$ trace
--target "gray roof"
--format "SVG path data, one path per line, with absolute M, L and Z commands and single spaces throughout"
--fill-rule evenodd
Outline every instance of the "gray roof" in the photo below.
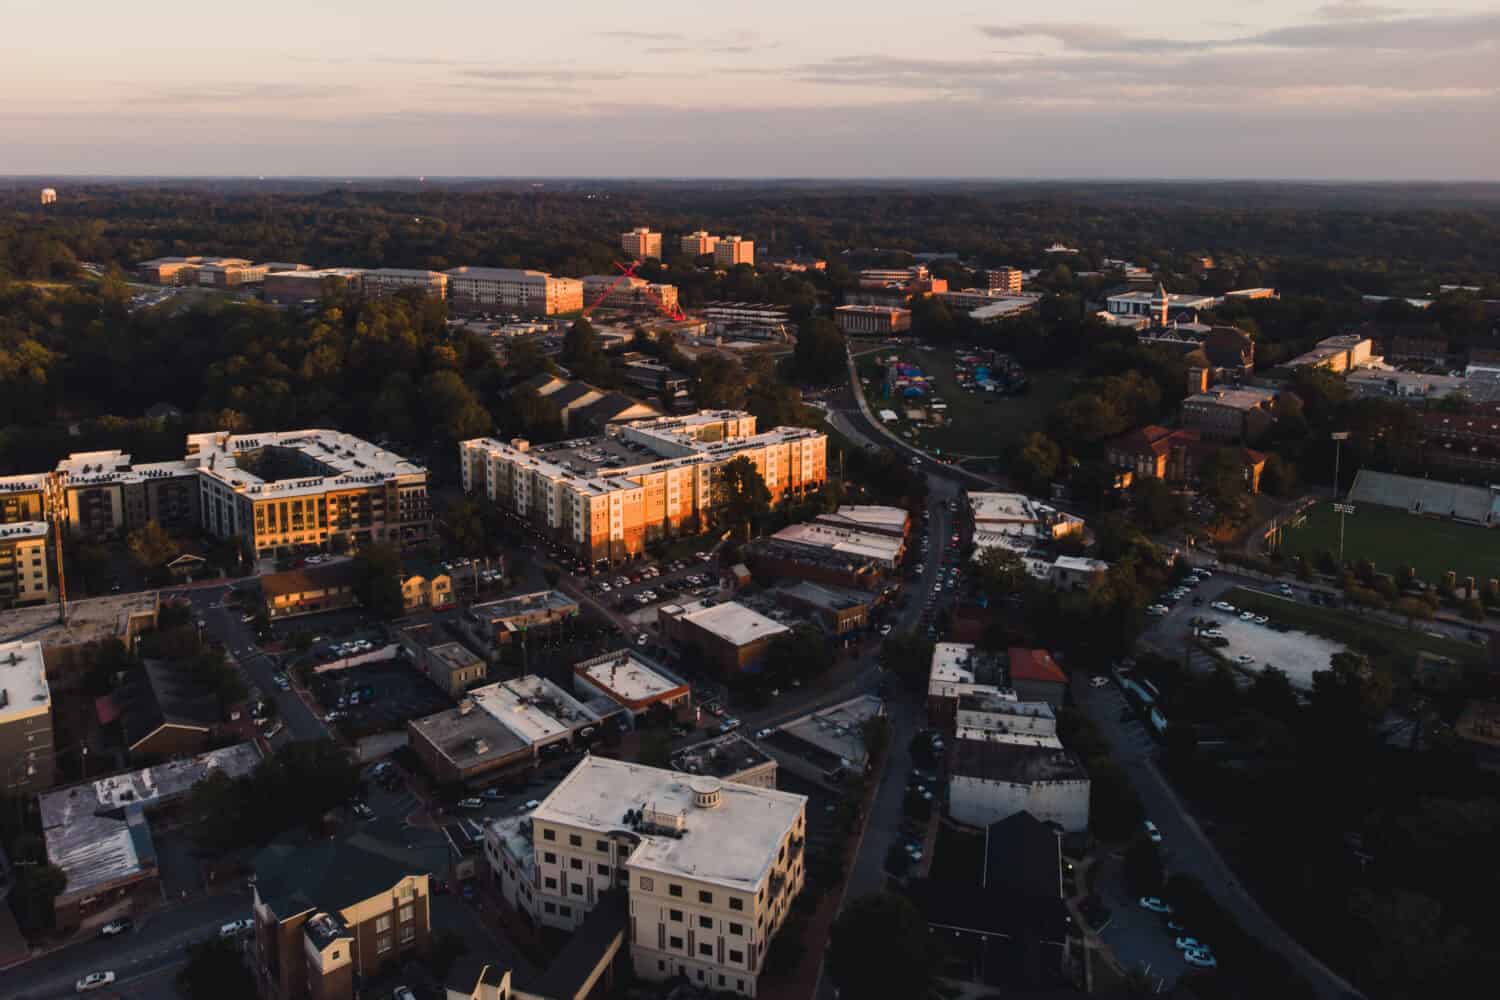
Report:
M 361 831 L 341 840 L 326 840 L 300 844 L 276 843 L 260 851 L 255 858 L 256 892 L 280 920 L 314 908 L 334 913 L 386 891 L 408 876 L 424 874 L 419 866 L 406 859 L 403 848 Z

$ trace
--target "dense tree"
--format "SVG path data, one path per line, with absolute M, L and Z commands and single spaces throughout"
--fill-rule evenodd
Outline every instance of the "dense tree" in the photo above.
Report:
M 1045 434 L 1040 432 L 1031 432 L 1025 436 L 1016 451 L 1011 466 L 1012 475 L 1031 492 L 1046 495 L 1051 483 L 1058 473 L 1062 459 L 1061 448 Z
M 898 997 L 923 1000 L 932 992 L 940 962 L 940 950 L 921 913 L 904 897 L 888 893 L 877 893 L 853 899 L 831 927 L 828 958 L 829 972 L 845 997 Z
M 156 520 L 148 520 L 145 524 L 130 533 L 127 542 L 131 557 L 137 566 L 149 574 L 161 569 L 178 554 L 178 546 Z
M 713 508 L 717 525 L 735 531 L 744 528 L 747 538 L 754 520 L 769 511 L 771 495 L 759 471 L 749 459 L 741 456 L 724 463 L 714 474 L 711 487 Z
M 1027 585 L 1029 578 L 1025 565 L 1019 554 L 1002 546 L 992 546 L 984 549 L 974 562 L 974 576 L 979 587 L 990 600 L 997 600 L 1021 592 Z
M 374 544 L 363 546 L 353 560 L 354 588 L 355 594 L 367 611 L 380 618 L 390 620 L 401 616 L 404 611 L 404 602 L 401 588 L 402 558 L 398 549 L 388 544 Z
M 799 328 L 793 355 L 793 368 L 800 382 L 819 385 L 845 380 L 847 352 L 845 336 L 832 321 L 822 318 L 812 318 L 803 322 Z
M 257 993 L 254 977 L 244 958 L 238 943 L 234 940 L 214 936 L 206 940 L 188 945 L 188 963 L 175 975 L 174 984 L 177 994 L 185 1000 L 255 1000 Z

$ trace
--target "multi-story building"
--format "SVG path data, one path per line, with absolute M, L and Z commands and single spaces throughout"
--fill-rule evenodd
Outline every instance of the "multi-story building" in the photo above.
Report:
M 718 236 L 710 234 L 703 230 L 699 230 L 692 233 L 684 235 L 680 238 L 680 252 L 686 256 L 697 257 L 715 253 L 719 240 Z
M 951 753 L 948 778 L 949 812 L 956 821 L 980 828 L 1023 811 L 1044 822 L 1054 823 L 1068 834 L 1084 833 L 1088 828 L 1090 779 L 1078 757 L 1065 749 L 1044 745 L 1025 737 L 1002 738 L 993 735 L 988 738 L 957 738 Z
M 162 285 L 177 285 L 196 283 L 197 268 L 202 265 L 218 261 L 222 258 L 199 256 L 169 256 L 144 261 L 136 265 L 137 272 L 145 282 Z
M 788 340 L 792 324 L 787 307 L 765 303 L 713 301 L 705 304 L 702 313 L 709 335 L 725 339 Z
M 116 450 L 72 454 L 58 463 L 53 475 L 58 484 L 65 509 L 65 519 L 70 534 L 89 539 L 113 538 L 153 520 L 170 532 L 187 532 L 198 526 L 197 473 L 187 461 L 175 461 L 134 465 L 129 454 Z
M 1200 464 L 1221 449 L 1221 445 L 1203 439 L 1198 431 L 1191 429 L 1170 429 L 1156 425 L 1148 425 L 1107 442 L 1106 459 L 1115 468 L 1127 470 L 1134 476 L 1161 479 L 1170 484 L 1196 483 Z M 1267 457 L 1263 453 L 1247 448 L 1238 448 L 1237 452 L 1241 458 L 1247 491 L 1257 493 Z
M 269 1000 L 354 1000 L 368 982 L 426 952 L 431 934 L 429 876 L 403 844 L 386 842 L 368 829 L 338 840 L 317 840 L 303 844 L 277 843 L 256 855 L 253 885 L 254 969 L 261 996 Z
M 696 529 L 711 517 L 716 473 L 728 461 L 742 457 L 754 464 L 775 501 L 819 487 L 826 476 L 826 435 L 804 428 L 779 428 L 756 434 L 754 417 L 739 411 L 703 411 L 693 414 L 636 421 L 609 428 L 606 436 L 534 448 L 525 439 L 505 443 L 485 437 L 460 444 L 463 484 L 467 492 L 483 495 L 530 520 L 588 561 L 618 560 L 641 552 L 647 541 Z
M 1261 436 L 1274 420 L 1273 409 L 1278 395 L 1275 391 L 1248 387 L 1217 386 L 1188 397 L 1182 403 L 1182 422 L 1185 427 L 1196 430 L 1205 438 L 1222 441 L 1253 442 Z
M 0 787 L 9 795 L 24 796 L 50 787 L 54 779 L 55 763 L 50 693 L 41 643 L 34 641 L 0 642 Z
M 737 235 L 719 237 L 713 251 L 716 267 L 728 269 L 740 264 L 755 265 L 755 249 L 754 242 Z
M 660 982 L 680 976 L 707 989 L 755 997 L 767 951 L 805 880 L 806 797 L 776 790 L 587 756 L 529 816 L 498 820 L 487 833 L 485 852 L 504 903 L 545 926 L 572 932 L 608 891 L 623 890 L 628 898 L 630 955 L 637 976 Z
M 474 653 L 461 643 L 447 640 L 437 624 L 430 621 L 402 628 L 397 637 L 399 644 L 406 652 L 416 669 L 427 676 L 441 689 L 457 700 L 461 698 L 465 691 L 487 679 L 488 669 L 487 661 Z
M 1355 333 L 1332 336 L 1319 341 L 1313 349 L 1285 363 L 1288 368 L 1307 367 L 1323 368 L 1336 374 L 1345 372 L 1370 363 L 1373 355 L 1373 340 Z
M 678 303 L 678 291 L 675 285 L 660 283 L 651 283 L 639 278 L 617 274 L 613 275 L 587 275 L 582 278 L 582 299 L 590 305 L 598 305 L 607 309 L 638 311 L 649 311 L 660 309 L 670 312 L 676 310 Z
M 648 227 L 636 227 L 620 236 L 620 245 L 623 252 L 631 257 L 642 260 L 650 258 L 660 259 L 662 255 L 662 233 L 651 231 Z
M 279 304 L 291 304 L 317 301 L 330 291 L 345 292 L 358 291 L 365 270 L 356 268 L 325 268 L 278 271 L 267 274 L 262 287 L 262 294 L 266 301 Z
M 578 602 L 560 591 L 541 591 L 512 596 L 472 606 L 460 619 L 460 625 L 481 648 L 495 648 L 519 641 L 529 634 L 534 636 L 550 635 L 578 617 L 580 609 Z
M 1138 317 L 1160 326 L 1166 326 L 1173 319 L 1202 310 L 1213 308 L 1219 302 L 1215 297 L 1188 293 L 1167 293 L 1159 282 L 1154 291 L 1136 290 L 1123 292 L 1106 297 L 1106 311 L 1113 317 Z
M 358 602 L 356 590 L 357 578 L 352 561 L 346 560 L 329 565 L 313 566 L 266 574 L 259 577 L 260 591 L 269 617 L 274 619 L 330 611 L 352 606 Z
M 870 305 L 843 305 L 835 308 L 835 322 L 844 334 L 875 335 L 887 336 L 911 330 L 911 313 L 909 309 Z
M 790 525 L 776 532 L 772 537 L 776 541 L 826 550 L 859 559 L 872 561 L 884 571 L 890 572 L 896 569 L 904 555 L 905 542 L 903 537 L 879 532 L 873 532 L 816 521 Z
M 0 524 L 0 609 L 47 601 L 50 589 L 50 580 L 47 556 L 48 523 L 39 520 Z
M 663 638 L 681 654 L 690 654 L 726 676 L 754 668 L 764 657 L 771 643 L 778 637 L 791 632 L 786 626 L 736 601 L 710 604 L 703 600 L 684 604 L 665 604 L 658 608 L 658 625 Z
M 446 271 L 450 296 L 456 310 L 471 311 L 492 309 L 513 311 L 527 315 L 548 316 L 580 311 L 584 306 L 586 295 L 584 282 L 574 278 L 555 277 L 545 272 L 535 270 L 462 266 Z
M 46 518 L 46 496 L 49 486 L 49 477 L 47 473 L 37 473 L 0 477 L 0 524 L 34 521 L 40 521 Z
M 688 746 L 672 754 L 671 765 L 674 770 L 695 776 L 709 776 L 725 781 L 771 789 L 776 788 L 779 767 L 776 759 L 737 730 Z
M 903 539 L 908 538 L 911 520 L 909 512 L 903 508 L 885 505 L 857 504 L 840 506 L 835 512 L 817 515 L 814 521 L 840 528 L 881 534 Z
M 364 271 L 361 277 L 361 290 L 365 297 L 372 298 L 385 297 L 407 288 L 416 288 L 435 298 L 443 298 L 446 293 L 448 277 L 445 273 L 422 269 L 378 268 Z
M 830 635 L 844 636 L 867 626 L 871 600 L 867 594 L 842 588 L 834 588 L 803 580 L 775 592 L 776 599 L 783 605 L 820 623 Z
M 355 549 L 373 542 L 403 546 L 427 540 L 432 518 L 425 469 L 367 441 L 328 429 L 238 435 L 218 431 L 188 436 L 188 461 L 198 475 L 204 529 L 217 537 L 238 538 L 259 557 L 275 556 L 278 549 L 335 548 Z
M 1017 268 L 1005 266 L 991 269 L 986 272 L 986 284 L 989 289 L 1002 291 L 1008 294 L 1018 294 L 1022 291 L 1023 279 L 1023 272 Z
M 250 284 L 258 284 L 264 281 L 269 272 L 269 264 L 254 264 L 247 260 L 239 259 L 223 259 L 214 262 L 201 265 L 196 268 L 196 283 L 201 286 L 220 288 L 232 288 Z

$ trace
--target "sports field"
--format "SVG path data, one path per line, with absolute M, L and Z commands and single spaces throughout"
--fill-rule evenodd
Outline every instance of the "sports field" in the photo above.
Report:
M 1344 555 L 1346 560 L 1370 559 L 1379 571 L 1394 573 L 1400 566 L 1411 565 L 1421 580 L 1435 584 L 1448 569 L 1456 572 L 1460 580 L 1472 574 L 1479 582 L 1500 575 L 1500 530 L 1475 526 L 1410 514 L 1406 511 L 1356 503 L 1356 512 L 1345 519 Z M 1328 503 L 1321 503 L 1309 510 L 1304 526 L 1284 532 L 1283 551 L 1288 555 L 1303 554 L 1316 566 L 1318 557 L 1325 551 L 1339 553 L 1339 516 Z

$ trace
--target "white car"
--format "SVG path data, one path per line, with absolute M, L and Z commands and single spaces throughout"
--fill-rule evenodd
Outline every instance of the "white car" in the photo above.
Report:
M 459 809 L 474 810 L 483 808 L 483 802 L 480 798 L 469 797 L 460 800 L 457 804 Z
M 1214 639 L 1225 638 L 1224 634 L 1221 629 L 1215 628 L 1202 631 L 1200 635 L 1205 638 Z
M 1240 620 L 1247 622 L 1254 622 L 1256 617 L 1253 612 L 1246 611 L 1241 613 L 1239 616 Z
M 1162 835 L 1158 827 L 1150 820 L 1144 821 L 1144 828 L 1147 836 L 1152 843 L 1157 844 L 1162 843 Z
M 1256 625 L 1267 625 L 1269 622 L 1269 617 L 1262 615 L 1257 615 L 1253 620 Z
M 1184 952 L 1184 959 L 1188 964 L 1198 968 L 1212 969 L 1217 967 L 1217 961 L 1210 951 L 1206 949 L 1190 949 Z
M 1249 665 L 1254 663 L 1255 661 L 1253 657 L 1246 654 L 1239 654 L 1234 658 L 1236 663 L 1243 665 Z
M 1230 603 L 1223 601 L 1216 601 L 1211 604 L 1212 609 L 1228 613 L 1235 613 L 1237 609 Z
M 1197 950 L 1205 951 L 1209 950 L 1207 946 L 1195 938 L 1186 936 L 1178 936 L 1175 941 L 1175 947 L 1181 951 Z
M 237 937 L 252 930 L 255 922 L 251 916 L 237 920 L 231 921 L 221 926 L 219 936 L 224 939 Z
M 113 984 L 116 979 L 116 974 L 112 971 L 102 971 L 90 973 L 76 982 L 76 992 L 81 993 L 87 992 Z
M 1157 897 L 1141 897 L 1139 900 L 1139 906 L 1153 912 L 1170 915 L 1173 911 L 1171 905 Z
M 880 627 L 879 634 L 883 637 L 888 636 L 892 631 L 892 626 L 888 624 Z
M 1146 610 L 1147 614 L 1158 617 L 1167 615 L 1170 609 L 1164 605 L 1160 604 L 1156 604 L 1149 606 Z

